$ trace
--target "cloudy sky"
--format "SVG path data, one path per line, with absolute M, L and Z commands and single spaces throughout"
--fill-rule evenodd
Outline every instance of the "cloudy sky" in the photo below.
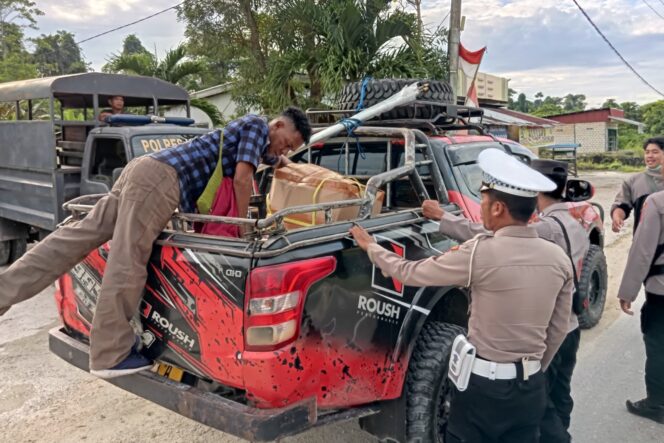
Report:
M 536 92 L 557 96 L 573 93 L 586 93 L 590 106 L 599 106 L 605 98 L 644 103 L 662 98 L 646 86 L 631 73 L 590 26 L 571 0 L 464 0 L 462 13 L 467 19 L 461 41 L 470 50 L 488 46 L 481 70 L 510 78 L 511 87 L 532 97 Z M 664 92 L 664 0 L 578 0 L 598 26 L 632 65 L 659 90 Z M 178 0 L 118 0 L 108 1 L 88 0 L 35 0 L 46 15 L 39 18 L 39 33 L 50 33 L 63 28 L 75 34 L 78 40 L 129 22 L 176 4 Z M 147 47 L 161 53 L 183 41 L 184 25 L 178 22 L 174 10 L 142 23 L 83 44 L 84 55 L 97 71 L 109 55 L 120 48 L 124 35 L 135 32 Z M 450 0 L 424 0 L 424 21 L 431 26 L 439 24 L 449 11 Z M 663 18 L 658 17 L 646 4 L 656 9 Z

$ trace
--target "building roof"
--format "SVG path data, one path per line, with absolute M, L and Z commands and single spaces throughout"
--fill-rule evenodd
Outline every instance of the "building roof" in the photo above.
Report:
M 201 99 L 206 98 L 213 96 L 224 94 L 230 91 L 232 87 L 233 83 L 231 82 L 226 83 L 214 86 L 198 91 L 191 93 L 191 98 L 197 98 Z
M 484 108 L 484 115 L 483 122 L 504 125 L 526 126 L 547 127 L 551 127 L 558 124 L 558 122 L 553 120 L 538 117 L 505 108 Z
M 548 118 L 564 124 L 581 123 L 606 123 L 616 118 L 624 118 L 624 110 L 613 108 L 600 108 L 598 109 L 592 109 L 563 114 L 548 116 Z
M 154 97 L 158 98 L 161 104 L 186 103 L 189 98 L 187 91 L 180 87 L 159 79 L 150 77 L 89 72 L 62 76 L 15 81 L 13 82 L 0 83 L 0 102 L 26 100 L 45 99 L 53 95 L 63 102 L 65 106 L 77 104 L 91 106 L 91 99 L 84 97 L 96 94 L 102 96 L 109 96 L 120 95 L 125 96 L 127 106 L 135 105 L 130 98 L 138 98 L 150 100 Z
M 609 119 L 617 122 L 631 125 L 636 126 L 639 128 L 644 128 L 646 124 L 637 121 L 621 117 L 609 116 Z

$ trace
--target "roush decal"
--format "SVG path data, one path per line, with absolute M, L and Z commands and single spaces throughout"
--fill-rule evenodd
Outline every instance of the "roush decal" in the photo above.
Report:
M 404 286 L 400 281 L 392 277 L 383 275 L 382 271 L 373 264 L 372 273 L 372 288 L 380 290 L 401 297 L 403 296 Z M 374 237 L 377 243 L 388 250 L 395 253 L 404 259 L 406 249 L 404 245 L 400 243 L 382 236 L 376 235 Z

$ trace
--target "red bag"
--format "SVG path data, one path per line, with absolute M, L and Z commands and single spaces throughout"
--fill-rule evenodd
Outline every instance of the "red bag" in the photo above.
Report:
M 216 193 L 209 215 L 232 217 L 238 217 L 238 210 L 234 191 L 233 180 L 231 177 L 224 177 L 221 184 Z M 194 230 L 203 234 L 239 238 L 240 234 L 239 226 L 235 225 L 214 223 L 205 223 L 199 224 L 197 223 Z

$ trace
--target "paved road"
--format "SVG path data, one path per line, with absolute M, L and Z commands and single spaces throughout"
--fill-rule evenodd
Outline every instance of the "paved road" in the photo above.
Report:
M 127 393 L 70 366 L 50 353 L 47 346 L 47 330 L 58 323 L 53 297 L 53 289 L 49 288 L 38 296 L 13 308 L 0 321 L 0 433 L 3 441 L 20 443 L 27 442 L 106 442 L 110 443 L 127 442 L 166 441 L 170 443 L 241 443 L 239 439 L 203 426 Z M 615 294 L 629 244 L 629 226 L 622 236 L 608 232 L 606 253 L 610 271 L 608 303 L 602 322 L 592 330 L 584 332 L 574 382 L 575 408 L 572 431 L 576 442 L 639 443 L 664 442 L 664 427 L 628 414 L 623 407 L 625 399 L 640 399 L 644 394 L 643 377 L 644 350 L 637 317 L 632 318 L 619 314 L 615 301 Z M 368 443 L 376 440 L 360 430 L 356 421 L 317 429 L 283 442 L 288 443 Z M 591 179 L 597 186 L 597 198 L 606 208 L 624 175 L 613 173 L 593 174 Z
M 584 443 L 624 442 L 637 443 L 664 443 L 664 426 L 632 415 L 625 411 L 625 399 L 637 400 L 645 397 L 645 388 L 643 380 L 645 355 L 644 346 L 640 330 L 638 313 L 643 300 L 642 292 L 635 307 L 635 317 L 622 315 L 598 337 L 592 341 L 583 341 L 579 354 L 579 363 L 576 369 L 573 381 L 573 396 L 576 402 L 571 431 L 575 442 Z

